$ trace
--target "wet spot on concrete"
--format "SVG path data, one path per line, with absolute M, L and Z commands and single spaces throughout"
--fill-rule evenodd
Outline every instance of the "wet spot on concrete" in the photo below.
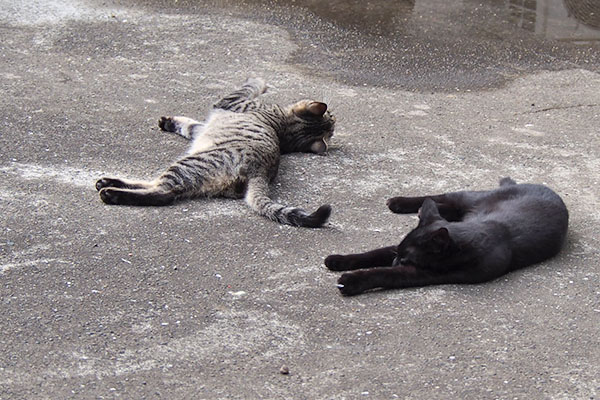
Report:
M 253 8 L 252 18 L 285 27 L 298 47 L 287 62 L 312 74 L 335 78 L 347 84 L 359 86 L 366 85 L 403 88 L 418 91 L 447 91 L 483 89 L 501 86 L 523 73 L 543 69 L 559 70 L 579 66 L 599 71 L 600 58 L 594 49 L 600 42 L 600 28 L 590 25 L 583 27 L 581 21 L 559 0 L 533 0 L 529 2 L 451 2 L 436 0 L 424 2 L 407 0 L 390 2 L 382 0 L 364 2 L 356 0 L 339 0 L 325 3 L 308 0 L 297 0 L 293 2 L 255 0 L 244 4 L 244 16 L 248 15 L 247 8 Z M 234 4 L 224 3 L 228 12 L 242 12 Z

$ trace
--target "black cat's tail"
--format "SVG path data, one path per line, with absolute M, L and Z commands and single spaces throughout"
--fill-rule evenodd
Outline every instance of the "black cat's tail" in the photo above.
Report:
M 250 207 L 261 215 L 279 223 L 302 227 L 317 228 L 322 226 L 329 218 L 332 208 L 328 205 L 323 205 L 311 214 L 300 208 L 284 206 L 273 201 L 268 195 L 269 190 L 267 180 L 262 177 L 254 177 L 249 180 L 245 200 Z
M 504 177 L 499 181 L 499 185 L 502 187 L 503 186 L 509 186 L 518 184 L 511 178 L 509 177 Z

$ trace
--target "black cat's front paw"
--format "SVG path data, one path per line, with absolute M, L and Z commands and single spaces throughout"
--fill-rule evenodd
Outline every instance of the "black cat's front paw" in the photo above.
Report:
M 330 255 L 325 258 L 324 263 L 326 267 L 330 270 L 335 271 L 343 271 L 348 270 L 345 260 L 346 257 L 342 255 Z
M 123 182 L 120 180 L 116 178 L 111 178 L 103 177 L 96 182 L 95 186 L 98 191 L 99 191 L 104 188 L 111 187 L 121 188 L 125 186 Z
M 407 204 L 407 198 L 403 197 L 394 197 L 389 199 L 388 199 L 386 203 L 388 207 L 391 211 L 395 213 L 399 213 L 403 214 L 416 212 L 412 209 L 415 207 L 411 204 Z
M 177 124 L 176 123 L 171 117 L 166 117 L 164 116 L 159 119 L 158 124 L 159 128 L 164 131 L 169 132 L 176 132 L 177 128 Z
M 114 205 L 120 204 L 120 191 L 109 187 L 107 188 L 102 188 L 99 193 L 101 199 L 104 203 Z
M 345 296 L 351 296 L 360 294 L 369 289 L 365 282 L 364 278 L 360 272 L 353 272 L 351 273 L 346 273 L 342 274 L 338 281 L 337 286 L 341 294 Z

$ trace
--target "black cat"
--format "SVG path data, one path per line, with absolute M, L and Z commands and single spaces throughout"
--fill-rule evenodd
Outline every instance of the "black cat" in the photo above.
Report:
M 490 191 L 463 191 L 425 197 L 397 197 L 387 200 L 388 207 L 395 213 L 419 213 L 419 224 L 399 245 L 382 248 L 360 254 L 340 255 L 330 255 L 325 260 L 326 267 L 334 271 L 359 270 L 343 274 L 338 281 L 339 290 L 345 295 L 355 295 L 371 289 L 379 288 L 390 289 L 441 284 L 478 283 L 491 280 L 517 269 L 546 260 L 559 252 L 565 239 L 568 225 L 568 212 L 561 198 L 547 186 L 530 184 L 516 184 L 510 177 L 500 180 L 500 187 Z

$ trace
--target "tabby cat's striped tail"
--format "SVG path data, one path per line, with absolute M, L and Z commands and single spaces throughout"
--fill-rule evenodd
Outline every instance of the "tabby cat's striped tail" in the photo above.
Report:
M 310 214 L 301 208 L 287 207 L 274 202 L 268 195 L 269 190 L 267 180 L 262 177 L 256 177 L 249 180 L 245 199 L 248 205 L 254 210 L 260 214 L 274 221 L 285 224 L 296 226 L 315 228 L 322 226 L 330 216 L 331 208 L 329 205 L 323 205 L 317 209 L 314 213 Z

